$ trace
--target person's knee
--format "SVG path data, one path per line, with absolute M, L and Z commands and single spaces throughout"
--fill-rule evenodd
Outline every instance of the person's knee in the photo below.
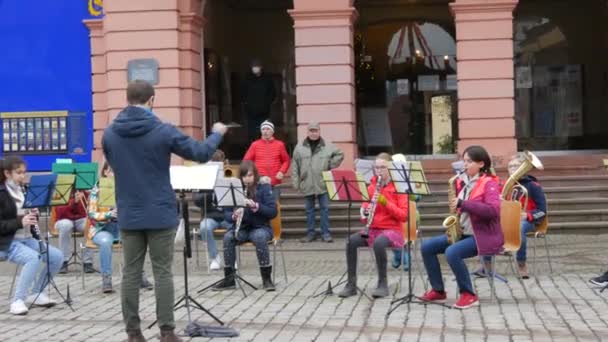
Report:
M 447 261 L 451 264 L 455 262 L 458 262 L 461 258 L 461 257 L 457 247 L 453 245 L 446 249 L 445 254 Z
M 63 219 L 56 222 L 55 227 L 60 233 L 61 234 L 69 233 L 73 228 L 74 225 L 73 225 L 72 221 L 65 219 Z
M 387 237 L 381 236 L 377 238 L 376 238 L 373 245 L 373 248 L 376 253 L 379 253 L 383 251 L 390 245 L 390 242 Z
M 223 239 L 224 245 L 234 244 L 235 238 L 234 231 L 229 231 L 224 235 Z

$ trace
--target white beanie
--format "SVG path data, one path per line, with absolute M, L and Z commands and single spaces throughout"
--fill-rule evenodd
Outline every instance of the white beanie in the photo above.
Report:
M 263 128 L 267 128 L 271 129 L 274 133 L 274 124 L 271 122 L 267 120 L 266 120 L 261 124 L 260 129 L 261 131 Z

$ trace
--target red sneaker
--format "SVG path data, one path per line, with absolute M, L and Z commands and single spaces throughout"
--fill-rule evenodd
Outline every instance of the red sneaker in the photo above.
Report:
M 466 309 L 474 306 L 478 306 L 479 302 L 478 297 L 474 294 L 473 294 L 466 292 L 462 292 L 458 300 L 457 301 L 453 306 L 454 308 L 461 309 Z
M 440 292 L 433 289 L 432 289 L 428 291 L 421 297 L 420 296 L 420 300 L 428 302 L 431 302 L 444 303 L 447 297 L 447 296 L 446 292 Z

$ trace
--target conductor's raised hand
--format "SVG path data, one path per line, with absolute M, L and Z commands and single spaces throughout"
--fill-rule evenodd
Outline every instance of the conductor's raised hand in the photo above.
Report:
M 227 132 L 228 128 L 226 125 L 220 122 L 215 122 L 212 128 L 212 132 L 215 133 L 217 133 L 223 135 Z

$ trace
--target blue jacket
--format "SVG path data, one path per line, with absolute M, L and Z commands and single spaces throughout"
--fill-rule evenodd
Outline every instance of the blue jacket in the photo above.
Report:
M 270 220 L 277 216 L 277 210 L 275 197 L 272 193 L 272 189 L 270 183 L 270 179 L 267 177 L 262 177 L 262 179 L 256 187 L 255 197 L 254 201 L 258 203 L 259 207 L 258 211 L 254 213 L 250 208 L 245 208 L 244 215 L 241 224 L 241 230 L 251 229 L 265 227 L 270 227 Z M 234 221 L 232 218 L 233 208 L 228 208 L 224 210 L 225 218 L 232 226 L 232 230 L 234 227 Z
M 521 185 L 527 190 L 528 196 L 528 203 L 527 208 L 525 208 L 527 215 L 527 220 L 536 225 L 541 223 L 546 215 L 547 209 L 545 194 L 541 186 L 535 176 L 527 175 L 518 180 Z M 516 191 L 514 195 L 516 199 L 520 201 L 524 206 L 525 198 L 521 192 Z
M 171 124 L 161 122 L 151 111 L 138 106 L 127 106 L 116 118 L 110 126 L 105 129 L 102 140 L 103 152 L 115 175 L 116 197 L 119 227 L 123 230 L 151 230 L 175 228 L 178 224 L 176 197 L 171 185 L 169 171 L 172 153 L 183 158 L 200 162 L 208 161 L 222 140 L 221 134 L 212 134 L 203 142 L 197 141 L 184 134 Z

